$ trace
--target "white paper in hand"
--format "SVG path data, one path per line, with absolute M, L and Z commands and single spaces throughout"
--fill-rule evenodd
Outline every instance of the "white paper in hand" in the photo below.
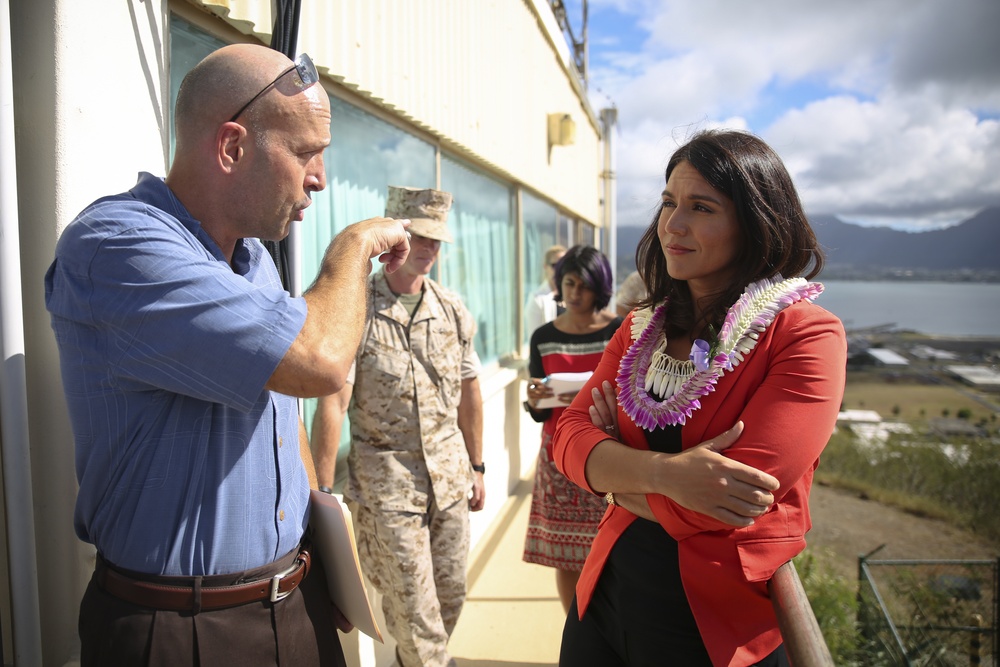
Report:
M 350 511 L 344 503 L 335 496 L 315 490 L 311 490 L 311 513 L 310 522 L 314 529 L 313 538 L 320 552 L 327 579 L 330 598 L 349 622 L 362 632 L 380 642 L 384 642 L 373 613 L 362 578 Z
M 545 385 L 552 389 L 554 393 L 552 397 L 540 399 L 535 409 L 563 408 L 569 405 L 559 399 L 559 394 L 570 393 L 576 393 L 580 391 L 592 375 L 592 371 L 584 372 L 570 372 L 552 373 L 544 379 Z

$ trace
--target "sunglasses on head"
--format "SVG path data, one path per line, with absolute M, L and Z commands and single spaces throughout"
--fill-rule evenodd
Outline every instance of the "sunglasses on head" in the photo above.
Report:
M 281 73 L 272 81 L 255 95 L 245 104 L 230 118 L 228 122 L 234 122 L 248 107 L 282 79 L 286 75 L 291 72 L 295 71 L 301 83 L 301 87 L 304 89 L 318 82 L 319 78 L 314 63 L 306 53 L 302 53 L 295 60 L 293 66 L 285 70 Z

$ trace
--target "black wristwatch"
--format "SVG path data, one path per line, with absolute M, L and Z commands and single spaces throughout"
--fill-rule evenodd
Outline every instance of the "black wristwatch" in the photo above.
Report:
M 473 470 L 482 474 L 485 474 L 485 463 L 483 463 L 476 465 L 477 464 L 472 464 L 472 468 Z
M 318 486 L 318 490 L 324 493 L 332 495 L 334 490 L 330 487 L 323 485 Z

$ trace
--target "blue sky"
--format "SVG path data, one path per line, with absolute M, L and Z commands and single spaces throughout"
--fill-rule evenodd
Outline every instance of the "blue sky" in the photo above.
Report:
M 588 0 L 589 90 L 594 110 L 615 104 L 620 124 L 615 135 L 619 225 L 648 224 L 662 187 L 663 168 L 673 150 L 697 129 L 724 126 L 748 130 L 767 140 L 785 160 L 809 214 L 836 214 L 846 221 L 912 230 L 931 229 L 958 223 L 985 207 L 1000 204 L 1000 0 Z M 564 0 L 576 35 L 581 34 L 581 0 Z

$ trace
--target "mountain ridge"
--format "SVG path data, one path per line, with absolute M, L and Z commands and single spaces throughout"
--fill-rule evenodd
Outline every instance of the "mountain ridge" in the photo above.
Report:
M 1000 282 L 1000 207 L 990 207 L 951 227 L 923 232 L 910 232 L 881 227 L 866 227 L 842 221 L 834 215 L 811 215 L 810 220 L 818 240 L 826 255 L 826 265 L 820 277 L 830 279 L 916 279 Z M 645 229 L 641 227 L 619 227 L 617 267 L 621 277 L 634 270 L 635 247 Z

